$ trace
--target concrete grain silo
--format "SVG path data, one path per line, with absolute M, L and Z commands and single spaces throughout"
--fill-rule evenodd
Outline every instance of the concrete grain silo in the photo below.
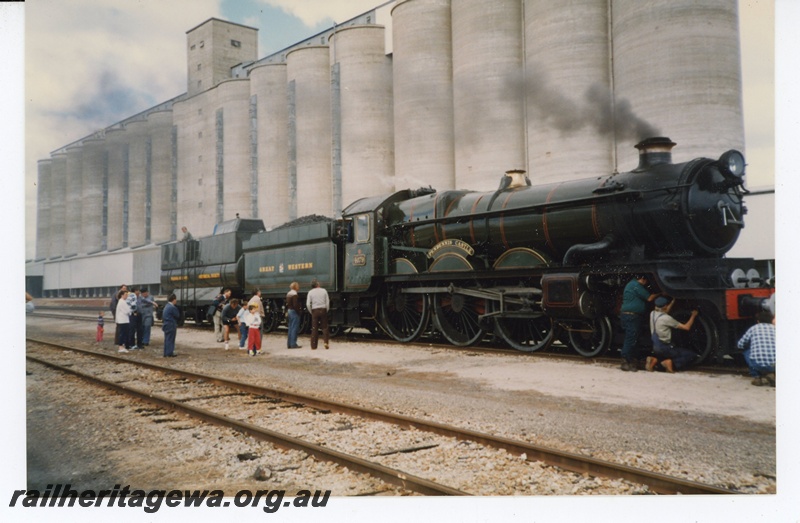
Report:
M 128 247 L 137 247 L 145 244 L 145 234 L 147 199 L 147 190 L 149 159 L 149 151 L 151 144 L 146 120 L 142 119 L 126 123 L 126 135 L 129 151 L 129 164 L 127 212 L 128 236 Z
M 376 25 L 348 26 L 339 30 L 330 39 L 330 54 L 333 67 L 332 91 L 333 117 L 334 214 L 341 214 L 342 209 L 357 199 L 392 192 L 394 188 L 394 142 L 392 88 L 392 63 L 385 53 L 385 27 Z
M 99 251 L 106 248 L 104 229 L 106 218 L 104 207 L 105 155 L 105 143 L 103 135 L 99 134 L 88 138 L 83 141 L 82 190 L 81 221 L 81 247 L 80 251 L 90 253 Z
M 170 240 L 175 229 L 173 207 L 174 195 L 173 150 L 173 133 L 172 110 L 150 112 L 147 117 L 151 147 L 150 207 L 147 213 L 150 224 L 145 230 L 149 231 L 148 243 L 158 243 Z
M 220 83 L 217 87 L 217 104 L 215 118 L 215 137 L 217 190 L 223 196 L 217 200 L 216 222 L 232 219 L 239 213 L 242 218 L 252 216 L 251 195 L 251 129 L 249 112 L 250 108 L 250 86 L 248 80 L 234 79 Z
M 35 259 L 47 258 L 51 255 L 50 251 L 51 247 L 51 209 L 53 194 L 52 165 L 52 159 L 45 159 L 37 161 L 38 178 L 37 182 L 38 194 L 36 237 L 36 248 Z
M 416 188 L 430 185 L 439 190 L 453 189 L 455 185 L 451 21 L 451 0 L 400 0 L 392 11 L 395 145 L 395 184 L 397 188 Z
M 638 0 L 613 0 L 612 5 L 612 18 L 615 100 L 617 108 L 623 103 L 629 103 L 633 114 L 656 129 L 660 135 L 667 136 L 678 144 L 673 153 L 673 160 L 677 162 L 701 156 L 718 157 L 721 152 L 732 148 L 742 150 L 744 146 L 739 28 L 737 3 L 729 0 L 677 0 L 666 2 L 642 2 Z M 638 129 L 623 119 L 617 118 L 617 152 L 621 171 L 638 166 L 638 153 L 633 147 L 642 136 Z
M 68 154 L 64 151 L 51 154 L 52 165 L 51 170 L 50 210 L 49 239 L 50 237 L 49 257 L 56 257 L 65 254 L 66 228 L 66 205 L 67 183 L 67 160 Z
M 332 217 L 333 211 L 331 173 L 331 115 L 329 50 L 327 46 L 308 46 L 291 51 L 287 56 L 287 68 L 289 119 L 289 164 L 290 218 L 314 214 Z
M 545 0 L 524 0 L 524 10 L 526 58 L 524 83 L 526 98 L 528 159 L 528 175 L 534 185 L 582 178 L 613 172 L 613 128 L 611 118 L 611 96 L 609 42 L 609 0 L 576 0 L 564 3 Z
M 178 168 L 177 183 L 177 229 L 186 226 L 197 237 L 211 234 L 216 223 L 216 212 L 218 196 L 218 190 L 216 174 L 216 96 L 217 90 L 213 89 L 207 92 L 173 104 L 174 124 L 177 128 L 177 164 Z
M 79 142 L 66 147 L 67 159 L 66 164 L 67 180 L 65 194 L 65 236 L 64 255 L 76 254 L 81 251 L 82 242 L 81 238 L 82 204 L 81 200 L 82 192 L 82 157 L 83 147 Z
M 254 67 L 249 73 L 251 88 L 251 94 L 255 99 L 257 125 L 257 179 L 255 183 L 257 194 L 257 217 L 262 219 L 268 228 L 283 224 L 289 219 L 289 184 L 287 74 L 285 62 Z M 251 179 L 248 186 L 254 187 Z
M 127 220 L 128 166 L 128 145 L 125 128 L 120 125 L 106 130 L 106 148 L 108 152 L 108 197 L 107 248 L 111 250 L 120 248 L 127 245 Z
M 455 183 L 459 189 L 488 190 L 496 189 L 504 172 L 525 167 L 525 131 L 522 83 L 523 64 L 522 9 L 520 0 L 459 0 L 452 3 L 453 101 L 454 107 L 455 159 Z

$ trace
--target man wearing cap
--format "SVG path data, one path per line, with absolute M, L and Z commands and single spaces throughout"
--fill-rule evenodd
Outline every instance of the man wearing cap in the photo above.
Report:
M 647 303 L 655 299 L 659 294 L 651 294 L 646 287 L 648 281 L 646 276 L 640 275 L 631 279 L 624 289 L 620 320 L 625 333 L 621 356 L 623 360 L 620 370 L 627 371 L 637 371 L 635 350 L 646 320 L 647 308 Z
M 650 327 L 655 357 L 647 357 L 646 370 L 652 371 L 660 359 L 661 365 L 670 373 L 687 368 L 695 359 L 698 355 L 687 349 L 674 346 L 672 342 L 672 329 L 690 331 L 699 312 L 698 310 L 693 310 L 689 320 L 685 323 L 681 323 L 669 315 L 675 301 L 661 295 L 655 301 L 655 309 L 650 316 Z

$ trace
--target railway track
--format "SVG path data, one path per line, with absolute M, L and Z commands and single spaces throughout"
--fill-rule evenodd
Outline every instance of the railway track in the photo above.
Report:
M 472 442 L 478 453 L 487 450 L 503 455 L 512 454 L 528 462 L 539 461 L 564 472 L 623 480 L 647 486 L 651 492 L 667 494 L 729 494 L 733 491 L 588 457 L 420 419 L 374 410 L 204 374 L 168 367 L 130 358 L 57 344 L 46 340 L 28 339 L 31 343 L 63 351 L 69 351 L 69 360 L 77 355 L 82 363 L 71 360 L 67 366 L 29 354 L 28 359 L 78 376 L 106 387 L 158 405 L 163 408 L 180 411 L 208 422 L 229 427 L 287 448 L 301 449 L 318 458 L 334 462 L 358 471 L 365 472 L 394 485 L 423 494 L 444 495 L 464 495 L 463 489 L 452 487 L 366 459 L 308 441 L 298 435 L 282 434 L 255 424 L 234 418 L 241 417 L 215 413 L 212 409 L 193 405 L 198 399 L 230 396 L 230 391 L 293 406 L 301 405 L 315 413 L 336 413 L 338 423 L 349 430 L 367 423 L 397 427 L 426 434 L 423 444 L 407 445 L 405 451 L 396 449 L 388 454 L 423 452 L 430 453 L 437 447 L 445 448 L 457 442 Z M 144 388 L 119 383 L 119 370 L 111 372 L 118 377 L 113 381 L 100 378 L 97 372 L 92 374 L 70 368 L 79 365 L 83 370 L 101 360 L 111 362 L 116 370 L 122 365 L 135 370 L 132 380 L 140 382 L 142 371 L 157 373 L 163 383 L 163 374 L 169 375 L 169 379 L 198 384 L 200 388 L 196 393 L 182 390 L 182 398 L 175 399 L 153 391 L 153 385 L 146 381 Z M 366 431 L 376 438 L 391 438 L 383 429 L 369 427 Z M 316 422 L 300 421 L 300 425 L 316 425 Z M 427 461 L 443 461 L 429 455 Z M 472 473 L 467 467 L 461 474 Z M 433 475 L 447 475 L 440 471 Z

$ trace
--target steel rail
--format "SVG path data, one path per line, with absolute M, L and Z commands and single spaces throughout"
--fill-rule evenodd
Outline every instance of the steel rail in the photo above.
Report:
M 251 424 L 223 416 L 202 408 L 190 406 L 160 395 L 104 380 L 100 378 L 29 355 L 27 359 L 63 372 L 71 374 L 84 380 L 167 409 L 182 412 L 192 417 L 224 427 L 233 429 L 281 447 L 305 452 L 321 460 L 335 463 L 352 470 L 371 475 L 386 482 L 421 494 L 437 496 L 459 496 L 470 495 L 462 491 L 366 460 Z
M 540 461 L 573 472 L 626 480 L 649 486 L 651 490 L 663 494 L 733 494 L 737 492 L 718 487 L 577 454 L 461 428 L 373 409 L 355 406 L 308 396 L 189 371 L 182 370 L 83 349 L 68 347 L 46 341 L 28 338 L 30 341 L 104 358 L 177 374 L 190 379 L 197 379 L 247 392 L 263 395 L 289 402 L 299 403 L 322 410 L 329 410 L 384 422 L 463 440 L 468 440 L 493 448 L 504 449 L 508 452 L 520 456 L 524 454 L 528 461 Z

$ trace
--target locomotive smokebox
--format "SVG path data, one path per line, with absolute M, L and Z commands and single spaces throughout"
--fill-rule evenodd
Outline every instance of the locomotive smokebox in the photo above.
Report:
M 651 137 L 643 140 L 634 146 L 639 150 L 639 164 L 635 171 L 645 170 L 655 165 L 672 163 L 671 149 L 677 144 L 667 137 Z

